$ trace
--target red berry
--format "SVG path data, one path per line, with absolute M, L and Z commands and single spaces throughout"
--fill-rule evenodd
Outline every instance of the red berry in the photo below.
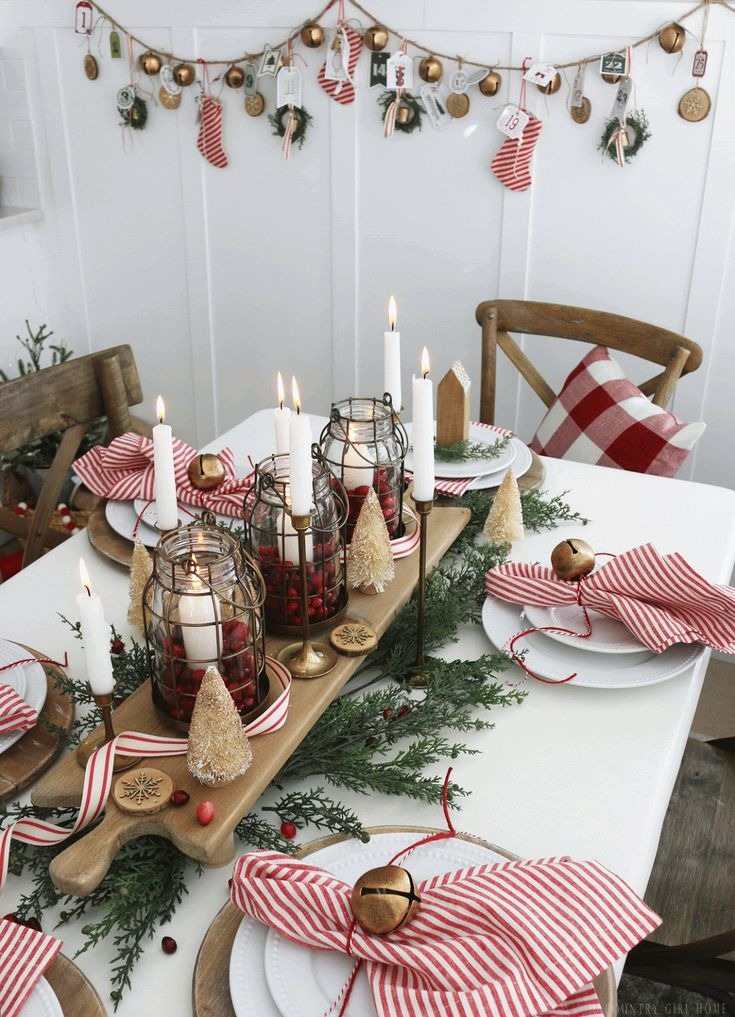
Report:
M 400 708 L 398 713 L 399 717 L 404 716 L 410 712 L 411 707 L 407 704 L 403 704 Z
M 394 712 L 392 708 L 388 707 L 383 710 L 383 717 L 386 721 L 390 720 L 393 716 Z
M 122 639 L 118 638 L 111 639 L 110 649 L 111 653 L 119 655 L 124 652 L 124 643 Z
M 161 946 L 164 953 L 171 955 L 177 951 L 177 943 L 175 939 L 169 936 L 164 936 L 161 941 Z
M 182 789 L 175 789 L 170 796 L 170 803 L 175 806 L 180 807 L 185 805 L 190 801 L 190 796 L 188 792 Z
M 283 837 L 288 840 L 293 840 L 297 834 L 297 826 L 291 821 L 286 820 L 282 822 L 280 830 Z
M 215 813 L 215 809 L 214 804 L 210 801 L 203 801 L 197 806 L 196 815 L 199 825 L 206 826 L 213 820 Z

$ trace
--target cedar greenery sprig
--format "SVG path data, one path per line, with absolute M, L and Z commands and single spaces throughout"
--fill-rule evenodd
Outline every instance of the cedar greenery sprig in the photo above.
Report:
M 435 444 L 435 457 L 437 461 L 448 463 L 458 463 L 486 459 L 496 458 L 507 449 L 511 436 L 502 437 L 491 443 L 483 442 L 475 442 L 467 440 L 458 441 L 449 445 L 443 445 Z

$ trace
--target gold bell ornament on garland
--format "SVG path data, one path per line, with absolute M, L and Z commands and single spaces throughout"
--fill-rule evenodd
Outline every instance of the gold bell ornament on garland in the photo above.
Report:
M 315 22 L 309 22 L 302 27 L 300 34 L 301 43 L 308 48 L 318 48 L 322 46 L 324 42 L 324 31 L 321 25 Z
M 658 37 L 659 44 L 664 51 L 669 54 L 675 54 L 680 52 L 683 48 L 685 41 L 686 33 L 684 28 L 679 24 L 674 22 L 660 30 Z
M 411 921 L 418 911 L 420 899 L 416 892 L 413 878 L 407 870 L 397 865 L 385 865 L 368 871 L 359 878 L 353 888 L 350 900 L 352 912 L 356 922 L 366 932 L 373 935 L 385 935 L 392 932 Z
M 593 570 L 595 563 L 595 553 L 587 542 L 579 538 L 571 538 L 558 543 L 551 553 L 551 565 L 558 578 L 565 581 L 577 580 L 588 574 Z
M 225 72 L 224 79 L 228 87 L 235 89 L 239 89 L 243 85 L 245 78 L 245 73 L 242 68 L 237 65 L 233 65 Z
M 440 60 L 432 54 L 420 60 L 418 71 L 419 75 L 423 81 L 431 84 L 435 84 L 439 82 L 443 75 L 443 66 Z
M 162 66 L 162 61 L 159 55 L 151 51 L 147 51 L 139 56 L 139 65 L 141 69 L 146 75 L 151 76 L 158 74 Z
M 367 29 L 363 37 L 364 44 L 370 51 L 377 52 L 383 50 L 387 46 L 389 39 L 389 30 L 382 25 L 376 24 Z
M 196 73 L 194 68 L 191 64 L 182 62 L 176 65 L 173 69 L 173 77 L 176 84 L 183 87 L 187 87 L 193 84 L 196 77 Z
M 490 97 L 495 96 L 498 92 L 502 84 L 502 77 L 496 70 L 490 70 L 478 83 L 479 90 L 482 95 Z
M 562 82 L 561 75 L 557 71 L 551 81 L 545 85 L 537 85 L 538 90 L 547 95 L 554 94 L 560 90 Z
M 200 490 L 211 490 L 219 486 L 225 478 L 225 467 L 219 456 L 213 453 L 199 453 L 190 460 L 187 470 L 187 475 L 191 485 Z

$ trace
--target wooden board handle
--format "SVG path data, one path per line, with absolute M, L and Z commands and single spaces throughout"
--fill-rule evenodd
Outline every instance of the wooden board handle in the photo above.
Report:
M 138 817 L 126 816 L 110 804 L 102 822 L 82 836 L 54 858 L 49 867 L 49 873 L 54 884 L 60 892 L 77 896 L 85 896 L 94 891 L 104 879 L 117 852 L 126 842 L 150 832 Z

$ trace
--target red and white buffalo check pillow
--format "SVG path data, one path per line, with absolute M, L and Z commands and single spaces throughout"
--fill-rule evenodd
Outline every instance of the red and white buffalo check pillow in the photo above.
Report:
M 685 423 L 669 412 L 655 405 L 628 379 L 605 347 L 597 346 L 585 356 L 567 378 L 558 396 L 539 425 L 530 447 L 539 454 L 664 476 L 674 476 L 705 429 L 706 423 Z

